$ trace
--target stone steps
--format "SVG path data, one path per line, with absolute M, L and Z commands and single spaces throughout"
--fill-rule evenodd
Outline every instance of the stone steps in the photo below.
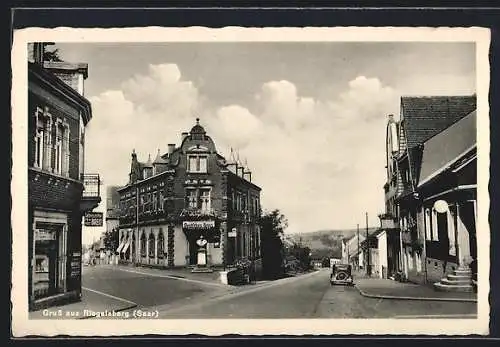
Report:
M 460 268 L 453 271 L 453 273 L 448 275 L 439 282 L 434 283 L 434 289 L 438 291 L 457 292 L 473 292 L 474 288 L 472 280 L 472 272 L 468 269 L 464 269 Z

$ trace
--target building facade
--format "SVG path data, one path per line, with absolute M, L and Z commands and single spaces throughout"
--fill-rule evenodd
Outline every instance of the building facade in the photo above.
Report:
M 425 142 L 423 146 L 422 162 L 420 166 L 419 179 L 417 189 L 421 203 L 419 214 L 423 216 L 423 221 L 421 225 L 421 232 L 425 237 L 425 256 L 426 280 L 431 283 L 435 283 L 436 289 L 469 291 L 473 291 L 472 280 L 477 274 L 477 243 L 476 239 L 477 197 L 477 160 L 476 137 L 476 110 L 469 114 Z
M 98 174 L 86 174 L 84 168 L 85 128 L 92 117 L 91 106 L 88 100 L 81 94 L 82 90 L 76 90 L 44 67 L 43 60 L 33 60 L 28 62 L 28 116 L 29 122 L 28 163 L 28 247 L 29 253 L 28 290 L 30 311 L 81 299 L 81 266 L 82 216 L 100 203 L 99 180 Z M 69 70 L 68 74 L 75 74 L 74 70 Z
M 233 157 L 228 161 L 217 152 L 215 144 L 198 120 L 189 133 L 182 133 L 181 145 L 169 144 L 167 153 L 161 155 L 160 150 L 153 162 L 150 157 L 147 162 L 138 162 L 136 151 L 132 151 L 131 166 L 128 184 L 117 190 L 120 196 L 119 245 L 117 251 L 124 262 L 164 267 L 200 266 L 200 248 L 204 248 L 206 267 L 228 266 L 241 257 L 256 261 L 261 258 L 260 233 L 258 223 L 261 212 L 260 203 L 261 188 L 252 182 L 252 172 Z
M 425 249 L 426 245 L 424 227 L 425 223 L 421 197 L 418 190 L 422 160 L 425 142 L 454 124 L 476 109 L 476 96 L 453 96 L 401 97 L 401 103 L 400 120 L 390 133 L 392 143 L 388 142 L 388 170 L 389 185 L 386 189 L 386 214 L 390 213 L 390 217 L 381 219 L 389 223 L 395 213 L 399 230 L 400 270 L 404 273 L 406 278 L 412 281 L 422 283 L 427 281 L 426 277 L 428 272 L 425 259 Z M 397 131 L 397 147 L 393 140 Z M 390 119 L 390 124 L 395 121 Z M 439 153 L 440 149 L 434 151 Z
M 108 186 L 106 190 L 106 214 L 105 212 L 106 233 L 113 235 L 111 239 L 111 247 L 110 251 L 114 252 L 119 244 L 119 232 L 120 204 L 120 196 L 118 192 L 119 186 Z M 114 237 L 116 234 L 116 238 Z

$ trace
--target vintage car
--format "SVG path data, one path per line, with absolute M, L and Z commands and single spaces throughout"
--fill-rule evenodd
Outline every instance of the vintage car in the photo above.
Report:
M 332 265 L 332 271 L 330 277 L 330 284 L 333 285 L 339 284 L 344 285 L 353 285 L 352 269 L 351 265 L 347 264 L 336 264 Z

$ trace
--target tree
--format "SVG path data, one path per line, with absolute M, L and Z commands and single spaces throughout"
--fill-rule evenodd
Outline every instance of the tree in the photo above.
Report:
M 43 57 L 44 61 L 58 62 L 62 62 L 63 61 L 60 57 L 59 53 L 59 49 L 57 49 L 57 48 L 51 51 L 50 51 L 45 48 L 50 45 L 54 45 L 54 43 L 42 43 L 43 51 Z
M 107 230 L 104 234 L 104 244 L 105 248 L 110 250 L 114 252 L 117 248 L 119 244 L 119 227 L 118 229 L 117 227 L 110 230 Z
M 282 239 L 285 230 L 288 225 L 288 222 L 285 216 L 277 209 L 270 212 L 266 212 L 260 217 L 261 240 L 263 276 L 268 279 L 275 279 L 281 277 L 284 272 L 283 268 L 284 250 Z

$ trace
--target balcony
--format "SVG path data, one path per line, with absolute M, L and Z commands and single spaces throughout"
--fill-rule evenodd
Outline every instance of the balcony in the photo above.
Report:
M 384 229 L 394 229 L 398 228 L 395 218 L 392 214 L 388 213 L 383 213 L 385 214 L 380 214 L 379 217 L 381 224 L 381 228 Z
M 81 174 L 81 180 L 83 183 L 84 189 L 82 193 L 82 197 L 80 205 L 80 211 L 84 213 L 92 210 L 98 206 L 101 201 L 100 192 L 100 187 L 101 183 L 99 174 Z
M 183 219 L 212 219 L 217 217 L 217 212 L 213 209 L 202 209 L 191 207 L 187 207 L 189 208 L 184 208 L 181 212 L 180 217 Z

